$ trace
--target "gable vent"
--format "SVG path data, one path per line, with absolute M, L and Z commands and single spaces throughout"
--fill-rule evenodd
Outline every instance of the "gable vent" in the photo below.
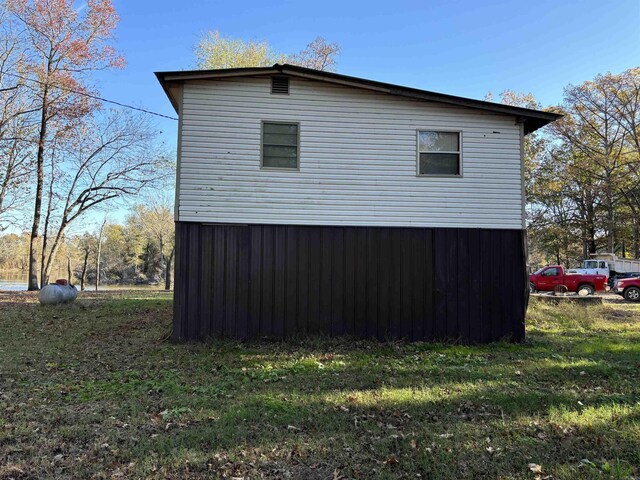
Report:
M 289 77 L 271 77 L 271 94 L 280 94 L 289 95 Z

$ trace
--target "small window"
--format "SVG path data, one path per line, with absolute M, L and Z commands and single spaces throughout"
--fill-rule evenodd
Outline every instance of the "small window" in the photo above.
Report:
M 439 131 L 418 131 L 418 175 L 461 176 L 461 132 Z
M 559 274 L 559 269 L 556 267 L 552 268 L 550 268 L 546 270 L 543 274 L 543 276 L 558 276 Z
M 262 168 L 298 169 L 299 149 L 299 124 L 295 123 L 271 122 L 262 122 Z

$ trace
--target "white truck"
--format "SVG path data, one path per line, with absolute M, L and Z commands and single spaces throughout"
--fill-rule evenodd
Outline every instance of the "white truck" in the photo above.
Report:
M 640 272 L 640 260 L 634 259 L 620 259 L 615 254 L 609 253 L 598 253 L 590 255 L 591 259 L 583 260 L 582 268 L 571 270 L 573 272 L 585 274 L 604 274 L 609 278 L 618 274 Z

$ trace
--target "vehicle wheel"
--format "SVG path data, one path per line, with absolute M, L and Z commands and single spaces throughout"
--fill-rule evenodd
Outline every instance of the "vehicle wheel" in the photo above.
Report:
M 536 293 L 537 290 L 536 289 L 535 285 L 532 283 L 530 283 L 529 286 L 529 292 L 532 293 Z
M 585 290 L 587 291 L 587 295 L 594 295 L 595 293 L 595 289 L 592 285 L 586 284 L 579 286 L 578 291 L 579 293 L 581 290 Z
M 639 302 L 640 300 L 640 288 L 636 287 L 628 287 L 624 292 L 624 298 L 629 301 L 635 302 Z

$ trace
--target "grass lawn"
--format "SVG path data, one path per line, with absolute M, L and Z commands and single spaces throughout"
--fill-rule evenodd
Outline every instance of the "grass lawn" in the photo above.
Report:
M 162 292 L 132 291 L 84 295 L 71 307 L 42 308 L 30 294 L 0 294 L 0 478 L 302 478 L 306 480 L 353 478 L 525 478 L 640 478 L 640 305 L 613 303 L 587 309 L 536 304 L 530 308 L 526 344 L 497 344 L 476 347 L 436 344 L 383 343 L 315 338 L 308 341 L 179 345 L 166 340 L 170 330 L 171 296 Z

